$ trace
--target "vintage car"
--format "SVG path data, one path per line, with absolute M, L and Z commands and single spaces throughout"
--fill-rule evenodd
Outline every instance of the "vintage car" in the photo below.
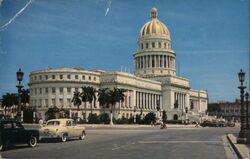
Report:
M 55 139 L 59 139 L 63 142 L 65 142 L 70 138 L 78 138 L 82 140 L 84 139 L 86 135 L 85 128 L 80 126 L 77 126 L 75 121 L 72 119 L 67 119 L 63 118 L 65 119 L 56 119 L 48 120 L 46 124 L 47 125 L 45 125 L 39 129 L 40 135 L 40 140 L 45 139 L 50 139 L 54 138 Z
M 31 147 L 35 147 L 37 145 L 37 141 L 39 138 L 39 131 L 37 130 L 28 129 L 24 129 L 23 125 L 19 122 L 14 120 L 8 119 L 0 119 L 0 151 L 4 148 L 6 148 L 11 145 L 18 144 L 27 144 Z

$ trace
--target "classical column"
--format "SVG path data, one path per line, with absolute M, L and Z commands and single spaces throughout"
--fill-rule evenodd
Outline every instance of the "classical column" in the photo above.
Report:
M 170 68 L 169 56 L 167 56 L 167 68 Z

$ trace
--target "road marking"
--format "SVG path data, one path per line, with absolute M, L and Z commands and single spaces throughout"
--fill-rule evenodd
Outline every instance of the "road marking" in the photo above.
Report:
M 134 142 L 132 143 L 127 144 L 120 146 L 116 146 L 110 150 L 115 150 L 126 147 L 132 145 L 136 144 Z
M 170 144 L 185 143 L 191 143 L 189 144 L 198 143 L 221 143 L 221 141 L 140 141 L 137 143 L 144 144 Z

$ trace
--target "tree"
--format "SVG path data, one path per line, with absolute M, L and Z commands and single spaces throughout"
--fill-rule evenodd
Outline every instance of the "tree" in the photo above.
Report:
M 155 123 L 156 121 L 156 114 L 152 112 L 149 112 L 149 113 L 145 115 L 144 120 L 145 124 L 151 124 L 151 122 Z
M 73 102 L 74 106 L 77 106 L 77 118 L 79 118 L 79 106 L 80 106 L 82 101 L 81 100 L 80 92 L 76 91 L 75 91 L 72 99 L 71 102 Z
M 59 113 L 60 110 L 55 106 L 56 107 L 50 108 L 45 112 L 45 114 L 47 118 L 47 120 L 54 119 L 56 118 L 56 114 Z
M 21 92 L 21 102 L 25 105 L 27 103 L 29 103 L 30 96 L 30 92 L 29 89 L 23 89 Z
M 92 103 L 94 99 L 94 108 L 96 103 L 96 94 L 95 96 L 96 91 L 95 88 L 91 87 L 92 86 L 88 86 L 86 87 L 82 87 L 83 91 L 83 94 L 85 94 L 87 98 L 87 101 L 90 103 L 91 107 L 91 115 L 93 112 L 93 108 Z
M 124 92 L 127 92 L 125 91 L 127 90 L 123 89 L 114 88 L 113 90 L 109 90 L 108 93 L 108 103 L 111 104 L 110 113 L 110 125 L 113 125 L 113 108 L 115 108 L 116 103 L 122 101 L 124 101 L 124 96 L 125 98 Z
M 102 106 L 104 110 L 104 114 L 105 112 L 105 108 L 108 107 L 108 88 L 102 88 L 104 89 L 99 89 L 98 94 L 98 100 L 101 108 Z
M 2 107 L 4 107 L 5 115 L 6 113 L 6 109 L 11 107 L 15 105 L 18 105 L 18 94 L 14 93 L 5 93 L 7 94 L 3 95 L 1 100 L 2 102 Z
M 18 103 L 18 94 L 12 93 L 6 93 L 6 94 L 2 96 L 2 106 L 9 107 L 14 106 L 12 105 L 17 105 Z
M 82 87 L 83 92 L 80 94 L 82 102 L 84 103 L 84 105 L 85 113 L 84 118 L 87 123 L 87 109 L 86 105 L 87 99 L 87 94 L 85 93 L 87 90 L 86 91 L 87 87 Z

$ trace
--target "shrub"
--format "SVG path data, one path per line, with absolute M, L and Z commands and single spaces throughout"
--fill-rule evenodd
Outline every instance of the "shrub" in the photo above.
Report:
M 182 120 L 167 120 L 167 123 L 170 124 L 182 124 Z
M 110 120 L 109 115 L 108 113 L 102 113 L 104 114 L 100 114 L 99 117 L 100 123 L 107 124 L 109 124 Z
M 95 113 L 93 114 L 89 114 L 88 119 L 88 123 L 91 124 L 99 124 L 100 123 L 99 116 Z

